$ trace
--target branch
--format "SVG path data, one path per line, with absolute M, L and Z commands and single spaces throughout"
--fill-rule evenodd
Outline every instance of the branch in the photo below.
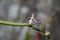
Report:
M 0 24 L 4 25 L 15 26 L 21 26 L 19 27 L 25 26 L 23 27 L 28 26 L 28 27 L 32 26 L 31 28 L 37 31 L 41 34 L 44 35 L 44 31 L 34 28 L 33 27 L 33 26 L 28 24 L 26 23 L 21 23 L 9 22 L 1 20 L 0 19 Z
M 0 24 L 4 25 L 15 26 L 31 26 L 29 24 L 25 23 L 21 23 L 9 22 L 1 20 L 0 19 Z

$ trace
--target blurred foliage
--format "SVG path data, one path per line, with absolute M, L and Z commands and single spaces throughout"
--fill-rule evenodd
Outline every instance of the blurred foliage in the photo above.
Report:
M 26 30 L 25 39 L 23 40 L 30 40 L 30 28 L 28 28 L 27 32 Z
M 42 0 L 40 1 L 40 0 L 18 0 L 21 1 L 19 2 L 20 4 L 19 5 L 18 13 L 17 13 L 18 15 L 17 15 L 18 17 L 16 17 L 16 19 L 13 19 L 11 18 L 12 21 L 14 21 L 14 23 L 13 22 L 6 22 L 6 21 L 2 21 L 0 20 L 0 25 L 2 24 L 9 25 L 9 26 L 6 26 L 7 29 L 5 29 L 5 26 L 0 26 L 2 30 L 4 30 L 4 31 L 8 29 L 10 30 L 12 30 L 12 33 L 10 34 L 12 36 L 12 39 L 14 38 L 14 35 L 15 35 L 14 32 L 17 33 L 15 32 L 15 26 L 20 26 L 21 27 L 21 26 L 24 26 L 21 29 L 24 28 L 25 26 L 30 26 L 28 24 L 25 23 L 15 23 L 15 22 L 21 22 L 21 20 L 25 19 L 24 20 L 33 13 L 32 12 L 34 12 L 34 14 L 36 14 L 35 18 L 36 18 L 36 16 L 38 17 L 38 15 L 40 16 L 41 14 L 40 13 L 43 13 L 43 14 L 50 14 L 49 12 L 51 12 L 51 10 L 49 12 L 43 12 L 43 10 L 46 11 L 46 9 L 45 8 L 41 8 L 42 9 L 42 11 L 39 10 L 37 10 L 40 9 L 41 6 L 43 6 L 44 7 L 44 5 L 47 5 L 48 8 L 49 8 L 47 4 L 49 4 L 49 2 L 46 2 L 47 0 L 45 1 L 45 0 Z M 49 15 L 47 16 L 47 19 L 43 19 L 44 20 L 44 23 L 40 25 L 41 28 L 38 28 L 44 31 L 46 31 L 42 29 L 44 28 L 44 25 L 49 24 L 50 27 L 49 30 L 50 32 L 53 32 L 52 35 L 55 35 L 56 34 L 56 38 L 57 38 L 57 40 L 60 40 L 60 38 L 59 38 L 60 35 L 59 34 L 60 32 L 59 32 L 59 26 L 60 26 L 59 22 L 60 23 L 60 14 L 57 13 L 60 13 L 60 12 L 58 12 L 56 13 L 57 17 L 56 16 Z M 13 5 L 16 5 L 16 4 L 14 4 L 13 0 L 0 0 L 1 4 L 0 4 L 1 10 L 0 10 L 1 13 L 0 13 L 0 17 L 7 20 L 6 18 L 7 18 L 8 15 L 8 11 L 11 5 L 12 6 L 12 3 Z M 57 10 L 57 11 L 60 11 L 60 0 L 52 0 L 51 4 L 52 3 L 52 8 L 50 9 L 56 8 L 55 11 Z M 25 6 L 29 8 L 29 12 L 26 15 L 23 13 L 24 15 L 21 15 L 22 13 L 21 13 L 21 10 L 23 8 L 23 6 L 25 7 Z M 26 37 L 24 38 L 25 40 L 30 40 L 30 35 L 29 35 L 30 34 L 30 28 L 28 28 L 28 30 L 27 30 L 25 35 Z M 35 9 L 35 7 L 37 5 L 40 7 Z M 14 26 L 14 27 L 12 27 L 12 29 L 9 29 L 10 28 L 10 24 L 11 26 Z M 14 14 L 12 15 L 12 13 L 10 13 L 11 15 L 10 16 L 14 16 Z M 39 1 L 40 3 L 37 4 L 37 3 Z M 25 8 L 25 10 L 22 11 L 28 10 Z M 56 39 L 54 37 L 51 38 Z M 7 34 L 6 32 L 4 35 Z M 56 20 L 57 20 L 57 23 L 56 23 Z M 45 2 L 47 3 L 45 4 Z M 22 16 L 21 18 L 20 16 Z M 7 28 L 7 27 L 9 27 L 9 28 Z M 56 33 L 55 31 L 57 31 Z M 18 4 L 18 2 L 17 3 Z M 33 10 L 35 10 L 33 11 Z M 5 11 L 7 11 L 5 12 Z M 36 11 L 38 11 L 36 12 Z M 4 13 L 2 14 L 2 13 Z M 4 18 L 3 17 L 4 16 Z M 23 17 L 23 16 L 25 16 Z M 25 18 L 25 17 L 27 17 Z M 55 18 L 57 18 L 55 19 Z M 20 32 L 20 30 L 19 31 Z M 3 39 L 3 37 L 2 38 Z M 10 40 L 10 38 L 9 39 Z M 36 1 L 37 1 L 37 2 Z M 36 3 L 35 2 L 36 2 Z M 35 4 L 36 4 L 36 5 Z M 12 10 L 12 9 L 11 9 Z M 46 16 L 46 15 L 45 15 Z M 6 18 L 5 17 L 6 17 Z M 23 21 L 22 21 L 23 22 Z M 55 24 L 56 23 L 56 24 Z M 3 28 L 2 28 L 3 27 Z M 56 27 L 56 28 L 55 28 Z M 5 30 L 4 29 L 5 29 Z M 1 35 L 1 34 L 0 34 Z M 5 36 L 4 36 L 5 37 Z M 8 37 L 7 37 L 8 38 Z M 17 38 L 16 39 L 17 39 Z M 19 39 L 20 40 L 20 39 Z

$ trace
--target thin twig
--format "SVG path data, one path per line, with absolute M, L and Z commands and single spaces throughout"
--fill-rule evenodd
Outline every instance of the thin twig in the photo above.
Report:
M 21 23 L 9 22 L 1 20 L 0 19 L 0 24 L 12 26 L 29 26 L 29 24 L 25 23 Z

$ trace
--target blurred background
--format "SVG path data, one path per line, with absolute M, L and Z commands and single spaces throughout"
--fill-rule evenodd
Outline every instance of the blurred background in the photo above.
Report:
M 48 26 L 47 29 L 51 34 L 50 33 L 50 37 L 51 35 L 50 40 L 60 40 L 60 0 L 0 0 L 0 20 L 3 20 L 11 22 L 16 22 L 20 23 L 21 22 L 25 22 L 28 17 L 31 17 L 32 13 L 34 13 L 34 17 L 37 21 L 42 23 L 43 24 Z M 16 27 L 5 25 L 1 25 L 0 23 L 0 40 L 26 40 L 24 38 L 25 34 L 28 29 L 28 27 L 18 27 L 20 26 Z M 31 30 L 30 35 L 30 40 L 46 40 L 44 36 L 40 35 L 39 33 L 32 29 L 33 30 L 29 29 Z M 38 24 L 34 23 L 36 27 L 37 25 L 40 26 Z M 37 26 L 37 28 L 38 28 L 38 27 Z

